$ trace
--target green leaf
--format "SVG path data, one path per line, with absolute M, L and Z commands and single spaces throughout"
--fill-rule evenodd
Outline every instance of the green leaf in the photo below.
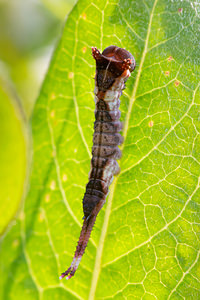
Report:
M 0 177 L 0 210 L 1 214 L 0 223 L 0 234 L 4 231 L 10 221 L 16 213 L 21 200 L 24 186 L 25 175 L 26 175 L 27 158 L 26 151 L 27 153 L 26 136 L 24 128 L 25 124 L 23 115 L 17 102 L 8 92 L 4 82 L 0 79 L 0 136 L 1 140 L 0 153 L 0 170 L 1 168 Z
M 199 3 L 178 0 L 132 1 L 90 1 L 82 0 L 75 6 L 66 23 L 62 37 L 52 59 L 51 64 L 36 105 L 32 122 L 34 151 L 34 161 L 29 192 L 24 207 L 16 223 L 4 237 L 1 247 L 1 296 L 3 300 L 22 299 L 58 300 L 71 299 L 196 299 L 200 298 L 199 285 L 200 264 L 199 259 L 199 208 L 200 140 L 199 136 L 200 126 L 200 64 L 199 27 L 200 7 Z M 96 46 L 101 49 L 113 44 L 126 48 L 136 57 L 137 69 L 127 83 L 127 87 L 121 99 L 122 120 L 124 124 L 123 134 L 125 138 L 123 146 L 123 156 L 120 161 L 121 173 L 112 183 L 106 205 L 99 215 L 86 251 L 75 277 L 68 281 L 59 281 L 58 277 L 70 264 L 80 232 L 82 220 L 82 200 L 90 166 L 94 113 L 93 97 L 95 64 L 91 56 L 91 46 Z

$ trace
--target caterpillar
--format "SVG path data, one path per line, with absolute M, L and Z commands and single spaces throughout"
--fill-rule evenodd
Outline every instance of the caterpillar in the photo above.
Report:
M 119 109 L 120 103 L 119 97 L 120 97 L 125 86 L 125 82 L 129 78 L 131 73 L 135 68 L 135 60 L 131 53 L 124 49 L 116 46 L 109 46 L 101 53 L 96 47 L 92 47 L 92 55 L 96 62 L 95 89 L 94 88 L 95 99 L 95 116 L 93 142 L 91 165 L 91 170 L 89 176 L 89 181 L 87 185 L 83 200 L 83 205 L 84 219 L 82 228 L 79 239 L 71 266 L 63 273 L 61 274 L 60 279 L 64 278 L 68 279 L 74 276 L 85 250 L 93 227 L 98 214 L 105 202 L 108 192 L 108 188 L 112 181 L 114 176 L 120 172 L 119 166 L 116 160 L 121 157 L 121 151 L 117 146 L 123 143 L 123 138 L 119 133 L 122 129 L 122 123 L 119 121 L 120 117 L 120 113 Z

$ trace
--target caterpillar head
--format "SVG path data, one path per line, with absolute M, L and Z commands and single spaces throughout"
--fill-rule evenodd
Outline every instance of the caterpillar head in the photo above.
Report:
M 119 71 L 121 70 L 122 72 L 126 69 L 129 69 L 131 73 L 135 68 L 135 60 L 133 56 L 130 52 L 123 48 L 120 48 L 116 46 L 110 46 L 106 48 L 105 48 L 101 55 L 100 51 L 95 47 L 92 47 L 92 54 L 97 63 L 97 65 L 101 64 L 106 65 L 110 64 L 114 67 Z
M 135 69 L 135 64 L 136 66 L 135 60 L 132 54 L 126 50 L 122 48 L 120 48 L 116 46 L 108 46 L 102 53 L 101 55 L 100 51 L 95 47 L 92 47 L 92 53 L 93 57 L 96 61 L 96 76 L 97 84 L 99 88 L 104 90 L 108 88 L 112 85 L 116 78 L 123 76 L 125 81 L 129 77 L 131 72 Z

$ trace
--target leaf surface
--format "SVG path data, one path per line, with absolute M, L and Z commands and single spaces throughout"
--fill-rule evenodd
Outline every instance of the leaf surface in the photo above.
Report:
M 36 105 L 32 122 L 34 143 L 34 162 L 29 193 L 24 205 L 24 209 L 16 223 L 2 240 L 1 253 L 1 263 L 2 299 L 38 299 L 42 300 L 67 299 L 198 299 L 200 295 L 199 288 L 199 194 L 200 156 L 199 152 L 200 108 L 200 71 L 199 20 L 200 6 L 198 2 L 157 0 L 153 1 L 86 1 L 80 0 L 68 18 L 60 41 L 52 59 L 51 64 Z M 125 139 L 123 146 L 123 156 L 120 161 L 121 173 L 112 183 L 106 205 L 99 215 L 84 257 L 74 278 L 69 281 L 59 281 L 58 277 L 70 264 L 80 232 L 82 221 L 82 200 L 90 166 L 94 113 L 93 91 L 94 85 L 95 64 L 91 56 L 91 46 L 96 46 L 102 50 L 111 44 L 126 48 L 136 57 L 137 69 L 128 81 L 121 100 L 122 120 L 124 124 L 123 134 Z M 12 244 L 15 239 L 19 241 L 16 248 Z

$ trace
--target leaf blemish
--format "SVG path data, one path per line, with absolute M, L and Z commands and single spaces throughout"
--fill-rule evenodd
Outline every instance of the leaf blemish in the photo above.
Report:
M 85 21 L 86 20 L 87 16 L 85 12 L 84 14 L 83 12 L 82 17 Z
M 50 194 L 46 194 L 45 197 L 45 201 L 47 204 L 50 200 Z
M 87 47 L 85 46 L 82 48 L 82 52 L 85 53 L 86 53 L 87 49 Z
M 65 174 L 64 173 L 62 179 L 65 183 L 67 180 L 67 175 Z
M 170 72 L 171 71 L 165 71 L 165 75 L 168 76 L 169 76 Z
M 174 84 L 175 84 L 176 87 L 179 86 L 180 82 L 181 81 L 176 80 Z
M 72 79 L 74 77 L 74 73 L 73 72 L 69 72 L 68 77 L 70 79 Z
M 50 113 L 50 117 L 53 118 L 55 117 L 55 111 L 53 109 Z
M 173 57 L 171 56 L 169 56 L 168 60 L 169 62 L 173 60 Z
M 51 181 L 50 185 L 50 189 L 53 190 L 55 190 L 56 184 L 54 180 L 52 181 Z
M 152 120 L 148 123 L 149 128 L 150 127 L 153 127 L 154 123 Z

